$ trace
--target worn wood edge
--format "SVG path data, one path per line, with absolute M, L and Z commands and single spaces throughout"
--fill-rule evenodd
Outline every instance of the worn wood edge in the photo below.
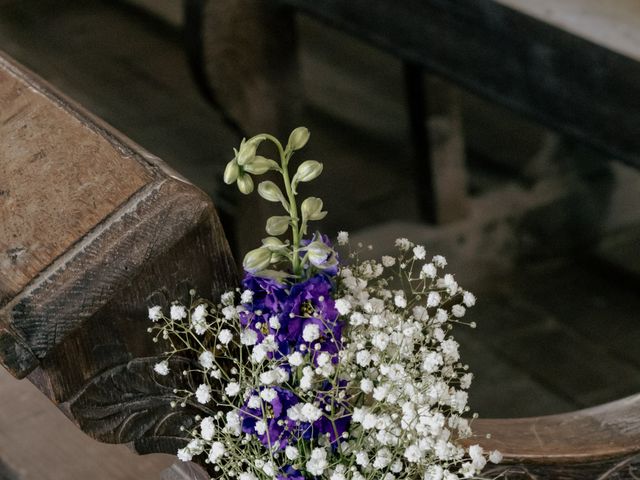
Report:
M 78 102 L 70 98 L 39 75 L 10 57 L 5 51 L 0 48 L 0 68 L 4 68 L 8 72 L 23 82 L 30 88 L 46 97 L 50 101 L 76 119 L 85 127 L 103 138 L 109 143 L 124 157 L 128 157 L 135 161 L 136 160 L 146 168 L 153 177 L 157 178 L 161 172 L 169 176 L 190 184 L 188 180 L 158 157 L 151 153 L 106 122 L 92 113 Z
M 187 204 L 195 210 L 185 213 L 182 223 L 172 230 L 173 237 L 177 239 L 191 228 L 202 216 L 215 215 L 213 204 L 205 194 L 191 185 L 173 178 L 166 178 L 147 185 L 131 197 L 128 202 L 98 225 L 46 268 L 0 311 L 0 363 L 18 378 L 22 378 L 32 371 L 53 347 L 63 341 L 66 335 L 81 325 L 83 320 L 89 317 L 109 301 L 108 292 L 114 292 L 143 266 L 143 262 L 160 254 L 171 247 L 170 243 L 159 243 L 155 240 L 147 246 L 146 256 L 118 265 L 119 275 L 112 275 L 111 279 L 88 290 L 73 290 L 72 282 L 82 282 L 82 277 L 60 282 L 66 271 L 74 268 L 78 271 L 99 270 L 104 259 L 110 255 L 115 255 L 119 248 L 133 237 L 139 237 L 140 233 L 124 225 L 124 219 L 137 216 L 139 207 L 148 205 L 152 214 L 138 220 L 139 224 L 156 222 L 171 209 L 175 209 L 176 193 L 186 198 L 182 204 Z M 69 319 L 60 331 L 56 331 L 52 343 L 41 344 L 51 333 L 36 329 L 28 333 L 34 324 L 47 327 L 49 319 L 39 317 L 37 313 L 43 313 L 54 305 L 59 298 L 64 298 L 68 309 L 57 314 L 63 314 Z M 91 258 L 90 250 L 101 248 L 99 257 Z M 24 314 L 25 310 L 34 305 L 35 311 Z M 87 304 L 88 299 L 93 299 L 95 303 Z
M 505 463 L 512 464 L 522 463 L 531 464 L 582 464 L 608 461 L 640 454 L 640 393 L 612 402 L 581 410 L 548 416 L 500 419 L 478 419 L 473 422 L 474 437 L 462 441 L 467 445 L 478 443 L 488 450 L 498 449 L 503 454 Z

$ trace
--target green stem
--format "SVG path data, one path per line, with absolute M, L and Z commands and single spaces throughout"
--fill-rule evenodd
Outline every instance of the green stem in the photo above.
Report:
M 289 214 L 291 219 L 292 239 L 292 267 L 294 275 L 300 275 L 301 264 L 299 256 L 300 240 L 300 236 L 298 210 L 295 195 L 292 188 L 288 170 L 288 163 L 292 152 L 285 151 L 279 141 L 271 135 L 265 133 L 265 139 L 269 140 L 277 147 L 281 161 L 281 172 L 290 208 Z

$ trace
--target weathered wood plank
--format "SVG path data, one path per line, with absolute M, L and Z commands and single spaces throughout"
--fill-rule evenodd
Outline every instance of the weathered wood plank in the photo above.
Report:
M 491 0 L 466 1 L 412 0 L 393 2 L 386 0 L 330 0 L 320 3 L 309 0 L 278 0 L 283 4 L 292 6 L 362 38 L 401 58 L 421 65 L 483 96 L 521 112 L 605 151 L 635 166 L 640 166 L 640 86 L 640 63 L 636 60 L 521 12 Z
M 474 422 L 473 427 L 475 438 L 465 442 L 470 443 L 480 442 L 486 449 L 499 449 L 504 456 L 505 464 L 487 474 L 508 470 L 513 472 L 505 478 L 539 479 L 543 478 L 584 479 L 633 479 L 640 462 L 640 394 L 593 408 L 564 414 L 518 419 L 481 419 Z
M 115 208 L 152 179 L 152 174 L 145 165 L 133 163 L 108 139 L 91 131 L 92 127 L 73 114 L 63 100 L 44 90 L 0 56 L 0 141 L 3 146 L 0 152 L 0 254 L 0 263 L 3 274 L 0 278 L 0 306 L 4 305 L 40 271 L 102 220 Z M 69 145 L 73 145 L 74 154 L 70 156 Z M 56 143 L 51 142 L 52 134 L 57 137 Z

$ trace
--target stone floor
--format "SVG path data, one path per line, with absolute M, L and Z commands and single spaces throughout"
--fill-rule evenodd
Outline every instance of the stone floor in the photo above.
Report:
M 439 228 L 420 224 L 408 137 L 401 67 L 393 58 L 301 18 L 301 60 L 307 100 L 303 122 L 312 130 L 312 145 L 306 155 L 325 162 L 325 174 L 311 192 L 323 196 L 330 214 L 322 229 L 330 233 L 345 228 L 356 239 L 376 244 L 376 253 L 384 252 L 396 236 L 407 236 L 426 244 L 431 251 L 446 254 L 460 283 L 478 293 L 478 306 L 469 313 L 478 324 L 477 330 L 460 329 L 457 335 L 476 378 L 471 397 L 472 405 L 482 416 L 522 416 L 565 411 L 614 399 L 640 391 L 640 330 L 637 325 L 640 298 L 638 294 L 639 232 L 632 227 L 640 223 L 640 175 L 540 127 L 469 95 L 463 97 L 471 202 L 469 218 Z M 64 3 L 51 0 L 0 0 L 0 47 L 74 99 L 183 173 L 212 196 L 226 217 L 260 232 L 252 215 L 220 181 L 222 170 L 239 138 L 201 96 L 192 82 L 177 30 L 111 2 L 70 0 Z M 0 374 L 3 413 L 0 417 L 0 459 L 22 479 L 85 478 L 86 474 L 63 477 L 42 462 L 54 457 L 69 470 L 87 468 L 98 456 L 124 467 L 91 475 L 100 478 L 153 478 L 166 464 L 166 458 L 150 459 L 148 465 L 120 449 L 98 450 L 57 412 L 40 402 L 37 390 Z M 8 447 L 17 443 L 48 454 L 38 461 Z M 21 428 L 36 413 L 42 430 Z M 52 439 L 63 434 L 69 449 Z M 87 444 L 95 454 L 78 454 Z M 7 475 L 0 464 L 0 479 Z M 250 243 L 244 236 L 236 244 Z

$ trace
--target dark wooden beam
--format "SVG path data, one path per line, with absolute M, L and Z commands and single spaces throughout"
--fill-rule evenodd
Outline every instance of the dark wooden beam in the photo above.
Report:
M 580 37 L 567 31 L 492 0 L 404 0 L 400 2 L 387 0 L 279 0 L 345 31 L 350 32 L 404 60 L 424 67 L 472 91 L 590 144 L 636 167 L 640 166 L 640 62 Z

